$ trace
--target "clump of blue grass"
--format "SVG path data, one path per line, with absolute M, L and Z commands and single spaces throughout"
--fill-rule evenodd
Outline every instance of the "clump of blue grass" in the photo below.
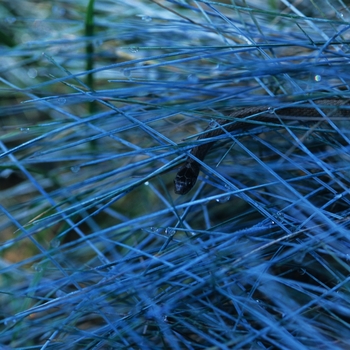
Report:
M 173 177 L 201 133 L 210 123 L 244 107 L 267 106 L 274 110 L 299 101 L 313 109 L 318 98 L 344 99 L 344 110 L 349 109 L 349 13 L 341 1 L 305 2 L 297 8 L 287 1 L 264 2 L 154 1 L 90 1 L 86 18 L 86 1 L 37 3 L 29 0 L 14 1 L 0 6 L 5 15 L 1 50 L 4 64 L 0 68 L 1 155 L 0 336 L 2 346 L 20 349 L 308 349 L 316 344 L 323 349 L 343 349 L 349 346 L 350 332 L 349 253 L 349 121 L 336 110 L 320 109 L 320 123 L 308 123 L 299 115 L 280 121 L 258 124 L 248 129 L 218 136 L 216 145 L 206 159 L 195 188 L 183 197 L 173 193 Z

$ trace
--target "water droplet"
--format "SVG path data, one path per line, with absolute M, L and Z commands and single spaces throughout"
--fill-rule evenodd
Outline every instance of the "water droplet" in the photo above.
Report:
M 147 181 L 143 184 L 146 186 L 149 186 L 149 181 Z
M 314 80 L 317 82 L 321 81 L 322 79 L 321 75 L 317 75 L 319 74 L 315 75 Z
M 17 323 L 17 321 L 18 321 L 16 317 L 10 317 L 4 320 L 4 324 L 5 326 L 9 325 L 13 325 Z
M 339 19 L 343 20 L 344 18 L 344 13 L 343 12 L 339 12 L 337 11 L 336 15 Z
M 129 50 L 130 52 L 135 53 L 139 51 L 139 48 L 134 46 L 132 47 L 130 47 Z
M 57 17 L 58 16 L 63 16 L 65 15 L 65 11 L 64 7 L 59 6 L 55 5 L 53 6 L 52 7 L 52 11 L 53 15 Z
M 58 102 L 59 105 L 64 105 L 66 103 L 66 99 L 62 97 L 63 98 L 58 98 L 57 102 Z
M 347 45 L 340 45 L 341 50 L 346 53 L 349 52 L 349 46 Z
M 78 173 L 80 170 L 81 169 L 79 165 L 76 165 L 71 167 L 71 171 L 74 173 Z
M 125 77 L 130 77 L 131 73 L 130 69 L 124 69 L 122 72 Z
M 282 221 L 283 221 L 284 217 L 285 219 L 285 214 L 282 212 L 280 211 L 278 212 L 274 215 L 277 220 Z
M 14 171 L 10 169 L 4 169 L 4 170 L 0 172 L 0 176 L 2 179 L 6 179 L 10 177 L 13 173 L 14 175 Z
M 219 125 L 217 121 L 215 119 L 211 119 L 210 124 L 209 122 L 209 127 L 212 128 L 214 128 L 218 126 Z
M 152 21 L 152 17 L 146 15 L 142 15 L 141 18 L 143 21 L 148 22 Z
M 299 264 L 302 264 L 305 258 L 305 255 L 306 253 L 302 251 L 298 251 L 300 252 L 294 256 L 294 260 L 297 264 L 301 265 Z
M 24 133 L 28 133 L 30 130 L 30 128 L 26 127 L 22 127 L 21 126 L 20 131 Z
M 57 290 L 56 293 L 56 295 L 58 298 L 63 297 L 67 295 L 67 293 L 66 293 L 61 290 Z
M 36 151 L 29 157 L 32 158 L 33 158 L 41 156 L 42 152 L 40 151 Z
M 56 237 L 52 239 L 50 243 L 50 247 L 52 248 L 56 248 L 60 246 L 60 242 L 61 243 L 59 238 Z
M 16 22 L 16 18 L 14 17 L 6 17 L 6 19 L 5 19 L 8 24 L 12 24 Z
M 165 230 L 165 234 L 171 236 L 175 235 L 176 232 L 177 231 L 172 228 L 166 228 Z
M 103 43 L 104 42 L 100 39 L 97 39 L 93 41 L 93 46 L 96 48 L 102 45 Z
M 306 269 L 302 268 L 298 269 L 298 271 L 300 275 L 304 275 L 306 273 Z
M 271 114 L 274 114 L 275 113 L 275 109 L 271 107 L 268 107 L 268 108 L 267 112 Z
M 37 70 L 33 68 L 30 68 L 27 72 L 28 77 L 32 78 L 36 78 L 37 76 Z
M 187 80 L 191 83 L 197 83 L 199 80 L 197 76 L 198 75 L 193 74 L 189 74 L 187 77 Z
M 226 196 L 220 197 L 216 199 L 216 202 L 221 203 L 225 203 L 229 201 L 231 197 L 232 196 L 228 195 Z
M 42 272 L 43 270 L 42 265 L 40 263 L 36 263 L 35 264 L 34 263 L 32 267 L 35 271 L 39 272 Z
M 151 226 L 149 230 L 152 232 L 158 232 L 159 230 L 159 228 L 157 227 L 152 226 L 152 228 Z

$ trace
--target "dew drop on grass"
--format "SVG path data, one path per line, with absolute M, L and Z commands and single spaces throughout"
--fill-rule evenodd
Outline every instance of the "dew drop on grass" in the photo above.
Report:
M 52 14 L 56 16 L 64 16 L 65 14 L 65 10 L 64 8 L 60 6 L 55 5 L 53 6 L 52 7 Z
M 42 265 L 40 263 L 36 263 L 35 264 L 34 263 L 32 267 L 35 271 L 39 272 L 42 272 L 43 270 Z
M 347 52 L 345 53 L 349 52 L 349 46 L 347 45 L 340 45 L 340 49 L 344 52 Z
M 57 290 L 56 292 L 56 296 L 59 298 L 63 297 L 67 295 L 67 293 L 66 293 L 61 290 Z
M 306 273 L 306 269 L 302 268 L 298 269 L 298 271 L 300 275 L 304 275 Z
M 103 43 L 104 42 L 100 39 L 97 39 L 93 41 L 93 46 L 96 48 L 102 45 Z
M 220 197 L 216 199 L 216 202 L 221 203 L 225 203 L 229 201 L 231 197 L 232 196 L 228 195 L 226 196 Z
M 318 82 L 322 80 L 322 76 L 317 74 L 318 75 L 315 75 L 314 79 L 317 83 Z
M 16 18 L 14 17 L 6 17 L 6 19 L 5 19 L 8 24 L 12 24 L 16 22 Z
M 33 158 L 41 156 L 42 151 L 41 153 L 41 151 L 36 151 L 32 154 L 31 158 Z
M 76 165 L 71 167 L 71 171 L 74 173 L 78 173 L 80 170 L 80 166 Z
M 280 212 L 278 212 L 273 216 L 279 221 L 284 221 L 285 215 L 283 212 L 279 211 Z
M 340 11 L 338 11 L 337 10 L 336 15 L 340 20 L 344 20 L 344 13 Z
M 299 253 L 295 255 L 294 259 L 292 260 L 296 261 L 294 262 L 298 264 L 302 264 L 303 260 L 304 261 L 306 253 L 301 251 L 299 251 Z
M 30 130 L 30 128 L 26 127 L 22 127 L 21 126 L 20 131 L 24 133 L 28 133 Z
M 197 83 L 199 80 L 197 76 L 198 75 L 193 74 L 189 74 L 187 77 L 187 80 L 191 83 Z
M 52 239 L 50 243 L 50 247 L 52 248 L 56 248 L 60 246 L 60 242 L 61 243 L 59 238 L 56 237 Z
M 131 73 L 132 72 L 128 69 L 124 69 L 122 72 L 125 77 L 130 77 Z
M 152 21 L 152 17 L 146 15 L 142 15 L 141 18 L 143 21 L 148 22 Z
M 57 101 L 59 105 L 64 105 L 66 103 L 66 99 L 64 98 L 59 98 Z
M 214 128 L 220 125 L 218 123 L 215 119 L 211 119 L 209 125 L 210 128 Z
M 9 325 L 13 325 L 17 323 L 17 318 L 15 317 L 11 317 L 13 318 L 7 318 L 4 322 L 5 326 Z
M 139 51 L 139 48 L 134 46 L 132 47 L 130 47 L 129 50 L 130 52 L 135 53 Z
M 175 235 L 176 232 L 177 231 L 172 228 L 166 228 L 165 230 L 165 234 L 170 236 Z
M 150 226 L 150 231 L 153 232 L 158 232 L 159 230 L 159 228 L 157 227 L 152 226 L 151 228 Z
M 33 79 L 37 77 L 37 70 L 33 68 L 29 68 L 31 69 L 28 69 L 27 74 L 29 78 L 33 78 Z

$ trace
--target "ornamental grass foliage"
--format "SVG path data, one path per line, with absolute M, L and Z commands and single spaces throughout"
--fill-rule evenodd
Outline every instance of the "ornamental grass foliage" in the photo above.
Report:
M 223 0 L 219 1 L 159 0 L 128 0 L 63 1 L 6 0 L 0 2 L 0 106 L 1 120 L 0 192 L 0 341 L 2 349 L 293 349 L 347 349 L 350 345 L 349 223 L 350 149 L 349 121 L 334 110 L 315 106 L 316 99 L 344 99 L 342 110 L 350 109 L 350 14 L 348 0 L 301 1 Z M 277 122 L 247 120 L 251 127 L 216 136 L 217 142 L 204 161 L 196 186 L 186 195 L 175 195 L 172 181 L 192 148 L 206 141 L 196 140 L 206 127 L 242 108 L 266 106 Z M 299 102 L 320 112 L 318 120 L 310 122 L 300 114 L 278 120 L 275 110 Z

